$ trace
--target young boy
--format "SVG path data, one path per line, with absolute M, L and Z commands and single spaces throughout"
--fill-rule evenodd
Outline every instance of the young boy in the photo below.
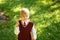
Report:
M 18 40 L 36 40 L 37 36 L 36 33 L 36 29 L 34 27 L 33 21 L 32 23 L 29 19 L 29 15 L 30 13 L 28 9 L 26 8 L 22 8 L 21 13 L 20 15 L 21 19 L 17 21 L 15 30 L 14 31 L 17 36 L 18 34 Z

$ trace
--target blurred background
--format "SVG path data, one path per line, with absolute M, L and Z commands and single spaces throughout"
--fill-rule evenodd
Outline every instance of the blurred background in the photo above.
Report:
M 19 17 L 20 16 L 20 12 L 21 8 L 25 7 L 29 9 L 31 14 L 30 15 L 30 20 L 34 22 L 36 30 L 37 30 L 37 40 L 60 40 L 60 0 L 0 0 L 0 40 L 17 40 L 17 36 L 14 34 L 14 30 L 16 22 L 16 21 Z

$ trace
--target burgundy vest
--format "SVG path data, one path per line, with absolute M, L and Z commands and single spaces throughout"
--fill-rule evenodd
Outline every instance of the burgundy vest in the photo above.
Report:
M 29 22 L 25 28 L 21 22 L 21 20 L 19 20 L 19 27 L 20 33 L 18 35 L 18 40 L 31 40 L 31 36 L 30 33 L 32 29 L 33 25 L 33 22 Z

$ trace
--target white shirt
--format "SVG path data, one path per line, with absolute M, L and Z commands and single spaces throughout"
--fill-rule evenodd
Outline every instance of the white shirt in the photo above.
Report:
M 31 31 L 31 33 L 35 40 L 36 39 L 37 39 L 36 29 L 34 28 L 34 24 Z M 20 27 L 15 27 L 14 32 L 17 36 L 18 35 L 20 31 L 19 28 Z M 28 25 L 29 20 L 27 20 L 26 22 L 25 20 L 26 25 Z M 21 21 L 23 25 L 24 25 L 24 21 Z

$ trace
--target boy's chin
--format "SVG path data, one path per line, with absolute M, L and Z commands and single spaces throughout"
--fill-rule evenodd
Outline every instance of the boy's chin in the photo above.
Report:
M 21 19 L 24 21 L 25 20 L 29 20 L 27 19 Z

